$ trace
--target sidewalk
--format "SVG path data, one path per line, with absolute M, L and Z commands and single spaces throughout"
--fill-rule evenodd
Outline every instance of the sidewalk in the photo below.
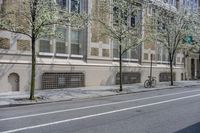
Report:
M 29 94 L 29 92 L 14 92 L 0 93 L 0 107 L 12 106 L 25 105 L 31 104 L 42 103 L 53 102 L 70 100 L 77 99 L 91 98 L 104 96 L 108 96 L 124 94 L 141 92 L 158 90 L 165 89 L 169 89 L 181 87 L 200 86 L 200 80 L 195 80 L 197 81 L 180 81 L 174 82 L 175 86 L 169 86 L 169 82 L 159 83 L 157 84 L 156 88 L 145 88 L 143 87 L 143 83 L 134 84 L 130 85 L 124 85 L 123 88 L 124 89 L 122 92 L 118 92 L 119 86 L 116 85 L 112 86 L 104 86 L 92 87 L 72 88 L 61 89 L 41 90 L 36 90 L 35 93 L 35 97 L 37 97 L 37 100 L 32 101 L 28 100 Z

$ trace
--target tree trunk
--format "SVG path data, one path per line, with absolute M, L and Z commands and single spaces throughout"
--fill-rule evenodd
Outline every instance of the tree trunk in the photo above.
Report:
M 199 70 L 198 79 L 200 79 L 200 46 L 199 49 L 199 69 L 198 67 Z
M 122 49 L 120 44 L 119 46 L 119 54 L 120 58 L 119 62 L 120 66 L 119 65 L 120 70 L 119 74 L 121 75 L 119 75 L 120 79 L 120 87 L 119 91 L 122 91 L 123 90 L 122 83 L 123 85 L 122 80 Z
M 173 59 L 170 59 L 170 75 L 171 79 L 170 77 L 171 82 L 171 86 L 175 85 L 173 83 Z
M 34 95 L 35 85 L 35 69 L 36 63 L 35 48 L 35 41 L 36 41 L 34 37 L 30 40 L 32 40 L 32 63 L 31 78 L 31 85 L 30 94 L 30 98 L 28 99 L 33 100 L 35 99 Z

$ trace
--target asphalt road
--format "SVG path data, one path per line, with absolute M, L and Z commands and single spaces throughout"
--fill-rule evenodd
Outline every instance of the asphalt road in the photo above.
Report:
M 0 133 L 15 133 L 13 132 L 22 133 L 200 133 L 200 87 L 193 87 L 191 88 L 180 88 L 138 93 L 114 96 L 97 98 L 62 102 L 53 103 L 14 107 L 0 108 Z

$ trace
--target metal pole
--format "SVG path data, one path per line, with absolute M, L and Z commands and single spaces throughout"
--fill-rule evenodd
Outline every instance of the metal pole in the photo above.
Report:
M 151 59 L 150 72 L 150 88 L 152 88 L 152 62 L 153 54 L 151 54 Z
M 120 58 L 119 62 L 120 66 L 119 65 L 120 69 L 120 74 L 119 72 L 120 76 L 119 74 L 120 78 L 120 83 L 119 81 L 120 85 L 120 90 L 118 91 L 122 91 L 123 90 L 122 85 L 123 84 L 122 79 L 122 48 L 120 43 L 119 47 L 119 51 L 120 49 L 119 54 Z
M 187 80 L 187 67 L 186 64 L 187 66 L 186 60 L 187 62 L 187 52 L 184 48 L 184 80 Z

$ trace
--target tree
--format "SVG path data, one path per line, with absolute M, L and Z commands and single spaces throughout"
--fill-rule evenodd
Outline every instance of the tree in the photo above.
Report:
M 191 39 L 194 35 L 194 31 L 193 33 L 194 27 L 194 17 L 193 13 L 186 13 L 186 11 L 181 10 L 181 9 L 177 11 L 171 10 L 162 6 L 160 8 L 159 6 L 155 6 L 156 10 L 152 17 L 152 19 L 154 23 L 154 31 L 152 31 L 153 33 L 154 39 L 158 41 L 161 45 L 167 49 L 168 54 L 168 58 L 170 66 L 170 79 L 171 83 L 169 84 L 173 85 L 173 65 L 175 57 L 177 52 L 185 47 L 185 46 L 193 44 Z
M 139 3 L 135 0 L 113 0 L 112 2 L 103 0 L 101 0 L 98 6 L 100 14 L 99 16 L 95 14 L 93 16 L 93 20 L 97 21 L 101 26 L 102 27 L 100 33 L 102 35 L 111 38 L 115 45 L 118 45 L 119 49 L 118 53 L 119 57 L 119 74 L 120 82 L 119 80 L 120 87 L 119 91 L 123 91 L 122 80 L 122 60 L 123 56 L 127 51 L 136 47 L 142 44 L 142 43 L 145 39 L 142 36 L 142 15 L 143 3 Z
M 72 26 L 81 26 L 79 25 L 81 22 L 85 22 L 86 19 L 83 19 L 85 15 L 86 14 L 82 15 L 77 11 L 71 12 L 71 13 L 57 4 L 54 0 L 19 0 L 14 4 L 8 8 L 3 9 L 0 16 L 0 29 L 16 33 L 22 34 L 27 36 L 31 39 L 32 61 L 31 77 L 30 96 L 30 100 L 31 100 L 35 99 L 34 95 L 35 85 L 35 80 L 36 58 L 36 52 L 35 50 L 36 40 L 40 38 L 52 36 L 56 36 L 52 27 L 55 25 L 62 25 L 69 26 L 73 24 L 75 24 Z
M 8 49 L 7 48 L 5 45 L 5 39 L 4 38 L 0 38 L 0 48 Z M 6 18 L 4 17 L 8 14 L 6 13 L 1 13 L 2 11 L 1 4 L 0 7 L 0 20 L 1 22 L 3 18 Z M 3 30 L 0 29 L 0 33 L 3 33 Z

